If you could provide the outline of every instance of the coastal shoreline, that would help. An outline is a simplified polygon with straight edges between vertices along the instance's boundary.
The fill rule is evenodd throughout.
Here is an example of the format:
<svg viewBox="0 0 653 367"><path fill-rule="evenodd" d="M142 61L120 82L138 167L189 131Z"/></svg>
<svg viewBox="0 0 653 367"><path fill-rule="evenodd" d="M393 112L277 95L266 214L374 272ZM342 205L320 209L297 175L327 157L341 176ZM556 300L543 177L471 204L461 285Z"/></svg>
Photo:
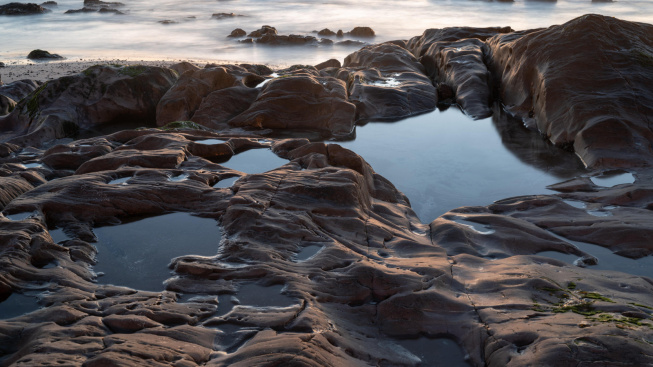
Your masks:
<svg viewBox="0 0 653 367"><path fill-rule="evenodd" d="M5 67L0 67L0 82L5 84L20 80L29 79L43 82L78 73L92 66L97 65L115 64L128 66L133 65L140 65L162 67L167 67L182 62L188 62L199 67L204 67L204 65L213 63L218 64L237 64L241 62L218 60L194 59L136 59L114 58L88 58L90 59L51 61L29 61L31 63L5 62Z"/></svg>

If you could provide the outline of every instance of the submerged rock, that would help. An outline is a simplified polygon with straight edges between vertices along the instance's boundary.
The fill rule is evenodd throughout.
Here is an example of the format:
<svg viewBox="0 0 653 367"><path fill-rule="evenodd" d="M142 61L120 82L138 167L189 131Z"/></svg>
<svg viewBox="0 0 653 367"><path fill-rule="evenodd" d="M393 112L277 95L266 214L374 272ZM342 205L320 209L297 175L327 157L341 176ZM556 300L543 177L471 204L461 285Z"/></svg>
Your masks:
<svg viewBox="0 0 653 367"><path fill-rule="evenodd" d="M361 37L366 38L375 36L375 33L373 29L369 27L356 27L349 32L346 33L349 35L355 37Z"/></svg>
<svg viewBox="0 0 653 367"><path fill-rule="evenodd" d="M314 37L310 36L292 35L288 35L266 34L257 39L256 43L271 45L299 45L316 44L318 40Z"/></svg>
<svg viewBox="0 0 653 367"><path fill-rule="evenodd" d="M105 8L109 7L107 8L121 7L125 5L124 3L118 2L108 2L100 0L84 0L83 4L85 8L86 7Z"/></svg>
<svg viewBox="0 0 653 367"><path fill-rule="evenodd" d="M20 3L15 2L1 5L0 6L0 15L26 15L41 14L50 12L52 11L39 5L32 3Z"/></svg>
<svg viewBox="0 0 653 367"><path fill-rule="evenodd" d="M336 32L334 32L327 28L323 29L316 33L320 36L335 36L336 34Z"/></svg>
<svg viewBox="0 0 653 367"><path fill-rule="evenodd" d="M261 37L265 35L274 35L278 34L276 28L267 25L264 25L259 29L251 32L246 36L250 37L257 38Z"/></svg>
<svg viewBox="0 0 653 367"><path fill-rule="evenodd" d="M522 118L527 126L538 130L558 146L573 148L588 167L629 167L653 164L653 153L650 148L653 134L650 128L653 111L653 95L649 87L653 82L653 74L649 72L653 62L653 25L624 21L600 15L585 15L564 24L543 29L497 36L487 41L492 53L491 69L501 83L500 91L503 102L511 113Z"/></svg>
<svg viewBox="0 0 653 367"><path fill-rule="evenodd" d="M211 17L212 19L216 19L219 20L243 16L243 15L232 13L213 13Z"/></svg>
<svg viewBox="0 0 653 367"><path fill-rule="evenodd" d="M237 28L233 30L228 37L242 37L246 35L246 33L243 29Z"/></svg>

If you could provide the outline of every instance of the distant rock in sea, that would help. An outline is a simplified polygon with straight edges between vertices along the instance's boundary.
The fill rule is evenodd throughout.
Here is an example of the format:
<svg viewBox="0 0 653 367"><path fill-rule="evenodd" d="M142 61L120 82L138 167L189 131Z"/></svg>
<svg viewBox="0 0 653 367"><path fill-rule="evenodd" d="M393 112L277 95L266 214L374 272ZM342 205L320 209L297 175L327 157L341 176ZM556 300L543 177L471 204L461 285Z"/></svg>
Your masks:
<svg viewBox="0 0 653 367"><path fill-rule="evenodd" d="M47 51L39 49L37 49L30 52L27 57L29 59L35 60L44 59L63 59L63 57L57 54L53 54Z"/></svg>
<svg viewBox="0 0 653 367"><path fill-rule="evenodd" d="M13 2L15 3L4 4L6 5L0 5L0 15L27 15L40 14L50 12L50 10L43 7L39 5L32 3L26 3L28 4Z"/></svg>

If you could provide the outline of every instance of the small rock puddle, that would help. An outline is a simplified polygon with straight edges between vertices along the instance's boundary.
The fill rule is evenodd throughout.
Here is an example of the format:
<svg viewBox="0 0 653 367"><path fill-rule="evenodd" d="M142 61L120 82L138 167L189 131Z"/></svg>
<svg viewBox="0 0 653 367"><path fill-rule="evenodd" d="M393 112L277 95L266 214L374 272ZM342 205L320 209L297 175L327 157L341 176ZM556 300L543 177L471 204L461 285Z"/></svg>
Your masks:
<svg viewBox="0 0 653 367"><path fill-rule="evenodd" d="M574 241L556 234L548 230L551 235L576 247L582 251L591 255L598 259L598 264L587 266L588 269L618 271L629 274L653 278L653 256L649 256L638 259L633 259L621 256L616 254L609 249L601 246L579 241ZM545 251L535 255L549 257L572 264L576 264L579 259L576 255L566 254L554 251Z"/></svg>
<svg viewBox="0 0 653 367"><path fill-rule="evenodd" d="M436 366L449 367L471 367L471 364L466 361L466 355L463 349L454 341L448 338L430 338L422 337L417 339L407 339L397 340L396 343L410 352L410 353L419 358L419 362L415 365L422 367L432 367Z"/></svg>
<svg viewBox="0 0 653 367"><path fill-rule="evenodd" d="M627 173L615 173L617 174L604 173L603 175L591 177L590 179L595 185L603 187L611 187L622 184L631 184L635 182L635 178L632 173L625 172Z"/></svg>
<svg viewBox="0 0 653 367"><path fill-rule="evenodd" d="M263 173L275 169L288 163L288 160L279 157L269 149L263 148L257 148L241 152L233 156L226 162L220 164L231 169L250 174Z"/></svg>
<svg viewBox="0 0 653 367"><path fill-rule="evenodd" d="M26 295L18 293L12 293L8 298L0 302L0 320L7 319L23 315L35 311L41 307L38 303L38 298L33 296Z"/></svg>
<svg viewBox="0 0 653 367"><path fill-rule="evenodd" d="M94 232L98 239L96 246L98 250L97 263L94 269L98 274L97 282L128 287L141 290L160 291L164 289L162 282L172 276L167 266L173 258L184 255L212 256L216 254L222 234L221 230L214 219L200 218L187 213L172 213L138 220L120 225L94 228Z"/></svg>
<svg viewBox="0 0 653 367"><path fill-rule="evenodd" d="M216 188L227 188L233 186L233 185L240 177L241 176L237 176L233 177L227 178L221 180L212 187Z"/></svg>

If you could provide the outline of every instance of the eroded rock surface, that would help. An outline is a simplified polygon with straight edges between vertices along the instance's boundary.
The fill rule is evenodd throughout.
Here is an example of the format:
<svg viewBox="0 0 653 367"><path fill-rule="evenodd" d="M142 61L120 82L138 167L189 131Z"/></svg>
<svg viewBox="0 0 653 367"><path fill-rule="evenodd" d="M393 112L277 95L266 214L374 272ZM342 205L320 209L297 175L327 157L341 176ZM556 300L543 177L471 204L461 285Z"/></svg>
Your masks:
<svg viewBox="0 0 653 367"><path fill-rule="evenodd" d="M485 118L491 115L493 100L491 83L492 77L486 66L487 48L484 40L495 34L507 33L513 31L508 27L502 28L455 28L433 29L426 30L422 36L412 38L406 45L425 67L427 73L438 87L441 96L445 100L450 98L456 103L471 117L476 119Z"/></svg>
<svg viewBox="0 0 653 367"><path fill-rule="evenodd" d="M437 95L436 90L431 81L424 73L424 68L406 49L391 43L366 47L348 56L345 60L343 66L337 73L337 77L347 82L349 98L357 106L357 119L374 120L384 119L389 120L402 118L434 109L437 102Z"/></svg>
<svg viewBox="0 0 653 367"><path fill-rule="evenodd" d="M4 131L11 130L16 137L12 141L17 144L26 145L38 144L52 139L75 135L80 129L112 123L131 121L138 121L145 125L154 123L156 106L159 100L178 78L171 69L143 66L102 66L98 65L90 68L79 74L50 81L42 85L23 99L10 114L0 119L0 125Z"/></svg>
<svg viewBox="0 0 653 367"><path fill-rule="evenodd" d="M653 95L650 91L653 75L650 71L653 64L653 25L629 22L598 15L586 15L558 26L497 36L487 41L492 53L492 69L501 83L501 96L508 109L524 120L525 124L540 131L556 145L573 148L589 167L641 166L653 164L651 118L653 111Z"/></svg>
<svg viewBox="0 0 653 367"><path fill-rule="evenodd" d="M344 82L332 77L300 72L280 78L273 79L265 85L252 105L245 111L228 122L233 126L246 127L283 129L304 129L319 130L336 135L346 135L350 133L354 126L356 107L347 100L347 90Z"/></svg>

